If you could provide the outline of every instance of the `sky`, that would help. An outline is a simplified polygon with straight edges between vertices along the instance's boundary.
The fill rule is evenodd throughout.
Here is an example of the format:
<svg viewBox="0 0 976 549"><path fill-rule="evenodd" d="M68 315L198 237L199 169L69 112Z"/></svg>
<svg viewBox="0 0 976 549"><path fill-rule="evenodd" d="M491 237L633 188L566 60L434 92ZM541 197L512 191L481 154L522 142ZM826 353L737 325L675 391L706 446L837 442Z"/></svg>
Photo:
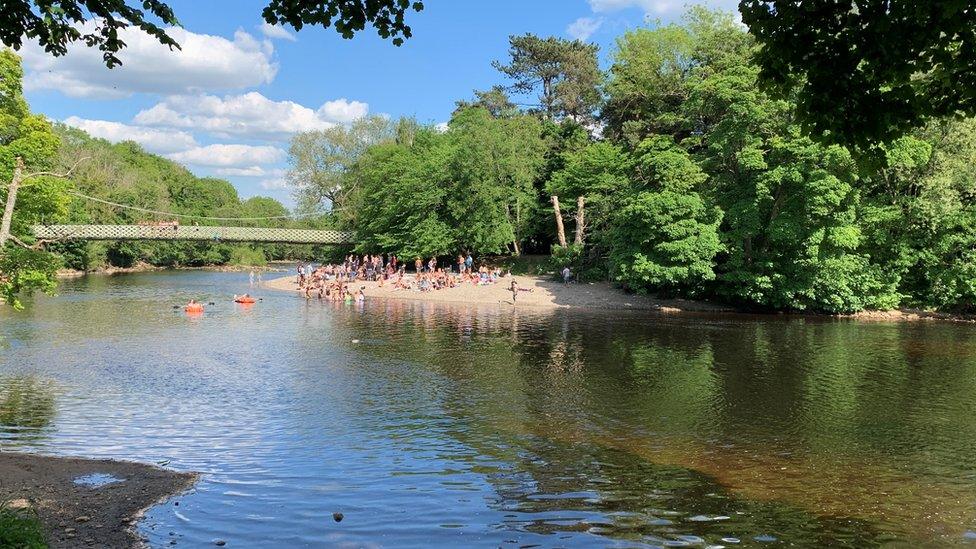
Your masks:
<svg viewBox="0 0 976 549"><path fill-rule="evenodd" d="M448 120L457 100L471 98L474 91L509 82L491 66L492 60L507 60L509 35L526 33L579 39L600 45L601 64L608 67L616 37L631 29L680 19L687 3L681 0L424 0L425 10L407 14L414 35L399 48L378 37L371 26L348 41L330 29L305 27L300 32L264 24L259 14L268 0L170 0L182 26L170 33L183 48L173 52L135 30L123 31L122 68L106 69L98 52L76 43L65 57L53 58L31 44L21 49L25 72L25 93L33 110L111 141L134 140L150 151L181 163L198 175L225 178L234 184L242 198L260 195L273 197L290 206L294 203L286 182L288 140L296 132L346 124L366 114L415 117L422 123L439 124ZM708 6L734 11L738 0L706 0Z"/></svg>

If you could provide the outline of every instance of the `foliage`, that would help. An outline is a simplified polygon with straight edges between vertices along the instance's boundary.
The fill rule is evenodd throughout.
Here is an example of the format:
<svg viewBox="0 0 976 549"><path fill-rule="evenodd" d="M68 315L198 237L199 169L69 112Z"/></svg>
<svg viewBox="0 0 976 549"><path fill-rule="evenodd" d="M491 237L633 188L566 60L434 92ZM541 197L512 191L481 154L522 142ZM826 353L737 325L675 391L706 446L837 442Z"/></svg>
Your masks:
<svg viewBox="0 0 976 549"><path fill-rule="evenodd" d="M538 202L533 184L542 165L544 148L541 125L535 117L495 118L485 108L471 107L457 112L444 134L429 128L421 129L412 143L386 143L372 147L358 164L354 174L357 192L352 203L362 250L394 252L406 257L449 254L467 251L483 254L514 250L524 235Z"/></svg>
<svg viewBox="0 0 976 549"><path fill-rule="evenodd" d="M614 211L612 234L611 262L616 279L633 289L640 291L654 290L670 294L682 291L693 293L706 281L714 279L714 258L721 249L718 232L722 214L718 208L708 206L697 191L707 178L685 151L675 146L668 136L645 139L638 148L632 187L625 192L621 207Z"/></svg>
<svg viewBox="0 0 976 549"><path fill-rule="evenodd" d="M678 143L693 135L712 120L689 118L689 114L682 108L695 84L718 70L742 65L745 57L751 54L752 38L741 30L730 14L709 11L699 6L690 9L682 24L672 24L651 29L639 29L628 32L619 38L605 88L608 96L602 114L606 127L604 134L614 140L635 146L648 135L673 135Z"/></svg>
<svg viewBox="0 0 976 549"><path fill-rule="evenodd" d="M18 310L24 307L19 298L23 295L28 295L36 291L40 291L51 294L56 290L56 282L54 275L59 265L57 258L49 253L12 246L8 246L0 255L0 298Z"/></svg>
<svg viewBox="0 0 976 549"><path fill-rule="evenodd" d="M576 40L572 41L555 37L542 38L530 33L523 35L510 37L510 61L507 65L495 60L493 66L514 81L513 91L529 94L539 90L539 102L543 113L550 119L569 117L578 121L589 121L600 99L598 88L602 78L597 59L598 46Z"/></svg>
<svg viewBox="0 0 976 549"><path fill-rule="evenodd" d="M370 146L394 139L397 128L382 116L369 116L354 121L349 127L335 126L322 130L302 132L292 138L289 149L289 166L288 179L297 190L296 195L304 210L313 210L325 204L331 209L342 209L345 196L354 189L347 175L358 160Z"/></svg>
<svg viewBox="0 0 976 549"><path fill-rule="evenodd" d="M178 49L179 45L168 33L166 26L178 26L179 22L172 8L161 0L145 0L138 2L127 0L23 0L5 4L0 12L0 42L19 51L25 38L36 41L48 53L55 56L65 55L70 44L81 41L88 47L98 47L108 68L123 64L117 55L126 45L119 32L132 26L148 34L165 46ZM261 13L268 24L287 24L298 30L307 25L327 28L331 26L345 38L351 38L370 23L382 38L390 38L397 47L411 36L411 29L405 22L405 15L411 9L419 12L424 8L421 1L400 0L271 0Z"/></svg>
<svg viewBox="0 0 976 549"><path fill-rule="evenodd" d="M23 549L44 549L48 547L42 526L37 516L28 511L12 509L0 503L0 547L5 547Z"/></svg>
<svg viewBox="0 0 976 549"><path fill-rule="evenodd" d="M24 247L34 242L28 226L43 221L57 221L67 213L66 183L56 178L31 174L48 170L53 166L60 141L45 118L30 113L22 94L22 70L19 58L9 50L0 51L0 74L4 77L0 84L0 176L3 183L0 196L6 202L8 187L13 178L17 159L21 159L25 166L11 225L13 240L0 250L0 299L18 309L23 308L19 296L38 290L50 293L55 289L55 273L59 263L57 259L44 252Z"/></svg>
<svg viewBox="0 0 976 549"><path fill-rule="evenodd" d="M744 22L763 47L756 52L763 82L781 97L796 97L796 114L813 132L825 134L826 139L854 146L861 146L893 140L932 117L976 115L976 10L971 1L935 0L926 1L904 0L868 3L845 0L742 0L739 5Z"/></svg>
<svg viewBox="0 0 976 549"><path fill-rule="evenodd" d="M60 126L56 129L63 142L59 152L61 165L78 165L71 177L80 193L103 200L182 215L218 217L281 217L289 213L277 200L265 197L252 197L242 201L229 181L196 177L183 167L169 160L147 153L137 144L130 142L112 144L100 139L94 139L77 129ZM51 248L61 253L67 267L90 270L105 266L131 267L141 262L162 266L201 266L233 262L239 264L253 260L255 264L264 264L269 258L280 259L299 253L297 247L270 244L256 245L173 241L157 242L59 243ZM70 221L75 223L124 224L160 221L160 216L78 199L70 202ZM242 225L285 227L298 223L282 219L234 223ZM204 225L220 223L203 219L185 218L179 222ZM301 225L306 228L322 228L324 221L306 221Z"/></svg>

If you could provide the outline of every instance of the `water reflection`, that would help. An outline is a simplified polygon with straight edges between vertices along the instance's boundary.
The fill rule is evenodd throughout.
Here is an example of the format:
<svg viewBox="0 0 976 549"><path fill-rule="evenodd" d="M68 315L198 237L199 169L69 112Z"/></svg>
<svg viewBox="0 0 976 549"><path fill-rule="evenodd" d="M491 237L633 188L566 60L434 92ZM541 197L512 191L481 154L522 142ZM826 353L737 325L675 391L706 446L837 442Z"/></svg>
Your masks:
<svg viewBox="0 0 976 549"><path fill-rule="evenodd" d="M17 446L38 443L48 436L50 426L55 416L55 393L51 382L42 380L34 376L3 377L0 371L0 444Z"/></svg>
<svg viewBox="0 0 976 549"><path fill-rule="evenodd" d="M176 531L181 543L203 544L216 537L238 545L362 545L390 543L399 546L600 545L642 546L792 544L798 546L954 545L976 526L976 346L973 327L948 324L865 324L794 319L551 312L404 301L374 302L358 307L271 295L248 311L219 298L244 291L247 276L183 273L74 281L59 299L40 299L29 314L2 318L0 336L12 343L0 357L0 377L58 381L58 414L50 391L46 447L56 452L157 461L206 473L197 489L175 506L151 510L142 529L154 545L165 546ZM190 297L217 301L202 318L188 319L168 303ZM40 443L20 429L3 436L29 447ZM339 510L347 517L339 524L328 518Z"/></svg>

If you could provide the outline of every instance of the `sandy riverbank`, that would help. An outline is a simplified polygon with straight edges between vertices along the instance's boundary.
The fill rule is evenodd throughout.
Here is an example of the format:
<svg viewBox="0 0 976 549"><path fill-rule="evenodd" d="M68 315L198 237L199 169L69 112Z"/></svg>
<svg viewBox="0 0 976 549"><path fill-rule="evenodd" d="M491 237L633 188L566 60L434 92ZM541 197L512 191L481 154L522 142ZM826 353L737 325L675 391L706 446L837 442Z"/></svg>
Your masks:
<svg viewBox="0 0 976 549"><path fill-rule="evenodd" d="M659 299L625 293L608 283L580 283L564 284L540 277L524 276L514 276L520 288L527 291L519 291L516 306L555 309L560 308L649 310L665 312L693 311L698 312L714 312L733 311L730 307L703 302L678 299ZM509 290L510 278L503 278L498 283L487 286L478 286L470 284L428 292L421 292L417 290L395 290L389 283L380 288L377 282L356 282L349 287L356 290L363 286L366 298L405 299L473 304L512 305L512 294ZM298 288L295 276L286 276L264 282L263 286L269 289L297 292Z"/></svg>
<svg viewBox="0 0 976 549"><path fill-rule="evenodd" d="M44 526L51 548L98 547L118 548L139 546L142 542L134 529L134 524L148 507L188 489L198 477L194 474L177 472L150 465L131 462L54 457L19 453L0 452L0 501L12 507L30 507L35 511ZM94 474L106 474L125 480L98 487L91 487L75 483L76 478Z"/></svg>
<svg viewBox="0 0 976 549"><path fill-rule="evenodd" d="M694 312L699 313L734 313L775 317L794 317L828 319L848 319L877 322L904 322L937 320L976 323L976 316L936 312L908 308L885 311L864 311L848 315L832 315L809 313L759 313L741 310L731 306L701 301L678 299L663 299L627 293L607 282L562 284L548 278L529 276L515 276L520 287L528 291L519 292L516 306L549 309L569 308L578 309L641 310L668 313ZM485 286L464 285L459 287L426 292L414 290L395 290L388 284L381 288L374 282L358 282L349 285L351 289L365 288L364 293L369 298L421 300L435 302L512 306L512 294L508 289L509 279L505 278L495 285ZM295 276L284 276L264 282L262 286L268 289L297 292L298 288Z"/></svg>

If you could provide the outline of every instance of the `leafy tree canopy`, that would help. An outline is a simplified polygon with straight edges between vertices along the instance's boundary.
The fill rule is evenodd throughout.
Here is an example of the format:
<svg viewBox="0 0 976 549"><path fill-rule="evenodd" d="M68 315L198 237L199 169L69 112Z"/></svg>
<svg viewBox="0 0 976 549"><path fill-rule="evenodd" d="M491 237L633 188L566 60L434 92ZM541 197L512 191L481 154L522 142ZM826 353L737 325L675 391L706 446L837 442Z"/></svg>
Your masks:
<svg viewBox="0 0 976 549"><path fill-rule="evenodd" d="M589 120L600 101L599 87L602 77L597 58L598 46L584 43L578 40L570 40L554 37L542 38L530 33L510 37L510 61L507 65L495 60L493 66L514 81L512 89L519 93L538 93L541 110L549 119L571 117L578 121Z"/></svg>
<svg viewBox="0 0 976 549"><path fill-rule="evenodd" d="M743 0L739 3L742 18L763 48L756 54L762 81L782 98L796 94L796 111L806 127L830 140L850 145L867 145L890 140L934 117L976 114L976 3L969 0Z"/></svg>
<svg viewBox="0 0 976 549"><path fill-rule="evenodd" d="M166 26L176 26L180 24L173 8L161 0L19 0L5 3L0 11L0 42L19 51L24 39L35 40L51 55L58 56L66 54L71 43L80 41L89 47L97 47L102 53L105 64L110 68L122 64L118 54L126 45L119 35L120 30L133 26L157 39L160 43L171 48L179 48L179 44L167 34ZM345 38L352 38L356 32L364 30L368 24L373 26L379 35L399 46L412 33L405 21L406 13L411 10L420 12L424 2L407 0L271 0L262 11L263 19L270 24L287 25L299 30L305 26L332 27Z"/></svg>

